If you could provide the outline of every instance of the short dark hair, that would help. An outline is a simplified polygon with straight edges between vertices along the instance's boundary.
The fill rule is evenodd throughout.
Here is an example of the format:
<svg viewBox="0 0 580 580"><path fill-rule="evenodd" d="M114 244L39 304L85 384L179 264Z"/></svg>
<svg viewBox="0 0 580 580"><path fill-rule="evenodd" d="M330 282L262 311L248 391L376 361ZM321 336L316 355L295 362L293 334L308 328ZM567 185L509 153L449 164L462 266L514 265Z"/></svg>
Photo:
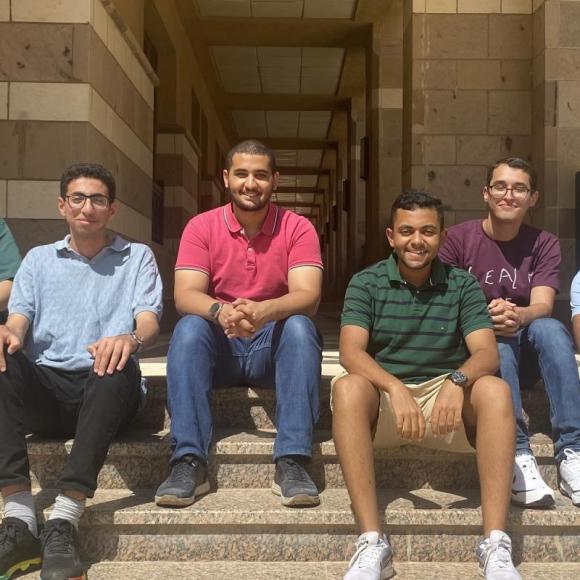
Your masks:
<svg viewBox="0 0 580 580"><path fill-rule="evenodd" d="M77 163L66 168L61 177L60 184L60 196L64 199L66 197L68 186L73 180L80 178L90 178L100 180L107 188L109 198L112 203L115 199L116 191L116 185L115 180L110 171L100 164L92 163Z"/></svg>
<svg viewBox="0 0 580 580"><path fill-rule="evenodd" d="M394 224L397 209L410 210L414 210L418 208L435 209L438 215L441 229L444 229L444 212L441 200L422 190L411 189L404 192L396 198L391 208L390 219L390 227L392 228Z"/></svg>
<svg viewBox="0 0 580 580"><path fill-rule="evenodd" d="M487 170L487 179L486 184L487 186L491 185L491 180L492 180L494 171L501 165L506 165L511 168L524 171L529 177L530 183L530 187L533 192L537 190L537 175L532 165L527 161L518 157L506 157L489 166Z"/></svg>
<svg viewBox="0 0 580 580"><path fill-rule="evenodd" d="M268 156L270 168L272 172L276 172L276 158L273 150L268 147L258 140L249 139L251 140L244 140L231 148L226 157L226 165L225 169L229 170L233 163L233 157L237 154L261 155Z"/></svg>

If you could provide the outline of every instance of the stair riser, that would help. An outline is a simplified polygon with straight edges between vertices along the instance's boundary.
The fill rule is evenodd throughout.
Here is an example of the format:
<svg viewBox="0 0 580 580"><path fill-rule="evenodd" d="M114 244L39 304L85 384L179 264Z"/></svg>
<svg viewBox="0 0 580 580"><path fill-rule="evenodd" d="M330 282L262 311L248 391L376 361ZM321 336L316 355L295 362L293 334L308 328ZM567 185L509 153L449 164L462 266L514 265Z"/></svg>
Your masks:
<svg viewBox="0 0 580 580"><path fill-rule="evenodd" d="M406 488L410 489L429 488L450 490L476 488L479 484L475 460L469 457L444 462L439 459L389 458L378 458L375 463L378 488ZM151 457L122 457L108 459L99 476L98 489L155 489L167 477L169 453ZM210 464L210 480L213 488L270 488L274 475L274 467L269 456L232 457L216 455ZM336 458L314 459L309 469L319 489L332 488L344 488L342 472ZM53 487L64 465L64 457L33 457L31 461L34 485L46 488ZM557 471L554 464L540 465L540 470L546 482L554 488L557 484ZM250 461L246 463L237 462L244 459Z"/></svg>
<svg viewBox="0 0 580 580"><path fill-rule="evenodd" d="M185 528L166 526L105 526L81 527L82 551L84 560L97 561L107 560L116 561L153 560L168 561L206 560L277 561L345 561L352 556L357 532L354 528L338 527L302 528L302 530L264 526L262 530L249 529L244 533L232 527L210 527L206 530L199 526ZM396 556L394 561L475 562L474 551L482 533L478 528L448 528L437 526L428 529L421 527L403 528L386 526ZM562 530L562 535L554 535L554 528L544 535L535 530L522 529L511 532L515 561L554 562L580 562L580 541L577 530Z"/></svg>

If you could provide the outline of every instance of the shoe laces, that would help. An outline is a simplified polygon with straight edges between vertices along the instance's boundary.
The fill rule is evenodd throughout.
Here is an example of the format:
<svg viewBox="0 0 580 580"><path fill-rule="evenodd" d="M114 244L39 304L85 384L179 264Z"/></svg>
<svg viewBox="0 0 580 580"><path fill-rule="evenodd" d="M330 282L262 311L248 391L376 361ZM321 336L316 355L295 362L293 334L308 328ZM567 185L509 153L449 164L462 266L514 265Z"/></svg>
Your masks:
<svg viewBox="0 0 580 580"><path fill-rule="evenodd" d="M352 566L356 562L358 568L376 568L379 564L382 551L387 547L385 543L380 537L376 545L369 544L367 538L361 538L355 544L357 549L350 562L349 566Z"/></svg>
<svg viewBox="0 0 580 580"><path fill-rule="evenodd" d="M529 454L525 454L517 457L517 463L523 473L525 478L528 479L528 478L536 481L540 479L540 475L538 469L536 461L533 455Z"/></svg>
<svg viewBox="0 0 580 580"><path fill-rule="evenodd" d="M565 449L564 451L565 457L564 461L567 469L567 479L576 489L576 487L580 488L580 453L574 450L570 449Z"/></svg>
<svg viewBox="0 0 580 580"><path fill-rule="evenodd" d="M195 467L195 462L190 462L185 460L181 460L174 464L171 471L170 478L169 478L171 482L190 482L192 478L192 473Z"/></svg>
<svg viewBox="0 0 580 580"><path fill-rule="evenodd" d="M284 465L284 469L287 479L300 481L305 479L306 472L303 466L293 459L289 458L285 458L281 460Z"/></svg>
<svg viewBox="0 0 580 580"><path fill-rule="evenodd" d="M510 569L513 568L513 563L511 557L511 541L507 536L503 536L499 541L493 543L488 539L485 540L482 547L485 554L485 561L483 565L484 572L490 571Z"/></svg>
<svg viewBox="0 0 580 580"><path fill-rule="evenodd" d="M44 548L50 553L69 554L73 554L73 536L72 525L70 522L62 521L52 525L45 527Z"/></svg>

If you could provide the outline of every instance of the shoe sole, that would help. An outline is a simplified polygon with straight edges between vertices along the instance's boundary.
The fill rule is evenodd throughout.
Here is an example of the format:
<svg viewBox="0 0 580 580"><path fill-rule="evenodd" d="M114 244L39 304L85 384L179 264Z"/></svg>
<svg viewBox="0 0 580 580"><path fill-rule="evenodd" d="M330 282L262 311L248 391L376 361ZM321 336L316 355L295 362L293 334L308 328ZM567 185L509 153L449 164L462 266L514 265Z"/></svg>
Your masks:
<svg viewBox="0 0 580 580"><path fill-rule="evenodd" d="M524 500L520 499L512 492L511 498L511 502L516 505L520 507L533 508L544 508L553 507L555 504L555 499L551 494L547 493L535 498L532 495L532 499Z"/></svg>
<svg viewBox="0 0 580 580"><path fill-rule="evenodd" d="M208 480L196 488L193 495L185 498L172 495L155 496L155 502L157 506L174 507L186 507L193 504L195 502L196 498L209 492L210 490L210 484Z"/></svg>
<svg viewBox="0 0 580 580"><path fill-rule="evenodd" d="M280 497L283 505L287 507L297 507L316 506L320 504L320 500L319 496L312 496L305 494L300 494L290 497L286 497L282 495L281 489L279 485L273 482L271 489L274 494Z"/></svg>
<svg viewBox="0 0 580 580"><path fill-rule="evenodd" d="M576 506L580 506L580 499L576 501L573 498L574 493L572 490L565 482L561 481L559 485L559 488L562 493L571 499L572 503Z"/></svg>
<svg viewBox="0 0 580 580"><path fill-rule="evenodd" d="M388 580L394 576L395 576L395 571L391 561L389 562L381 572L380 579L381 580Z"/></svg>
<svg viewBox="0 0 580 580"><path fill-rule="evenodd" d="M11 567L8 571L3 574L0 574L0 580L9 580L15 573L20 572L24 572L28 571L33 566L40 566L42 558L38 557L18 563Z"/></svg>
<svg viewBox="0 0 580 580"><path fill-rule="evenodd" d="M85 573L84 573L80 576L67 577L67 580L87 580L87 577ZM43 580L43 576L41 574L40 579L41 580Z"/></svg>

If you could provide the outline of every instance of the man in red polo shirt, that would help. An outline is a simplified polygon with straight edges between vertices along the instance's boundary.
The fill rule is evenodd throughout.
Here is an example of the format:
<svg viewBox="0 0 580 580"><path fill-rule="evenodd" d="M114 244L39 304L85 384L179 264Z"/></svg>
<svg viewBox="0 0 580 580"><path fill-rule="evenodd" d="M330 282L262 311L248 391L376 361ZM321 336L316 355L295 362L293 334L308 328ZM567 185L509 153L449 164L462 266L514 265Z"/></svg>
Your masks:
<svg viewBox="0 0 580 580"><path fill-rule="evenodd" d="M319 385L321 369L321 339L310 317L315 314L321 295L322 267L318 237L309 220L269 202L279 180L273 152L258 141L249 140L238 144L228 154L223 179L231 194L231 203L194 217L185 228L180 245L175 274L175 300L177 309L183 316L176 326L169 349L167 371L172 443L171 472L158 489L155 498L158 506L191 506L196 497L208 491L207 462L212 433L211 388L245 385L276 388L277 402L277 435L274 450L275 476L272 488L286 506L318 505L318 492L305 467L311 455L312 432L319 415Z"/></svg>

